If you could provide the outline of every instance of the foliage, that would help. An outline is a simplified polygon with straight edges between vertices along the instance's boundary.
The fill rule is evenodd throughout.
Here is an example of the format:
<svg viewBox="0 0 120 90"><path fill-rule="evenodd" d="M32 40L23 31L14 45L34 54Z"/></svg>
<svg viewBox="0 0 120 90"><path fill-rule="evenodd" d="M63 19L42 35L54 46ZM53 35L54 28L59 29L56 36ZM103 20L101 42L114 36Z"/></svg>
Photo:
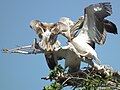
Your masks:
<svg viewBox="0 0 120 90"><path fill-rule="evenodd" d="M59 77L57 76L62 77L62 72L63 74L64 70L59 64L58 66L56 66L55 70L51 70L49 74L49 78L51 82L53 79L54 81L55 77ZM53 82L55 83L51 83L51 85L47 86L45 86L43 90L59 90L63 88L61 84L57 82Z"/></svg>
<svg viewBox="0 0 120 90"><path fill-rule="evenodd" d="M51 70L48 77L42 78L43 79L52 81L55 80L53 84L52 82L51 85L47 86L45 86L43 90L60 90L67 86L71 86L73 89L74 90L76 88L78 88L80 90L107 90L120 89L120 79L119 81L120 76L117 72L111 73L113 72L109 72L109 75L104 72L104 70L100 70L100 71L90 68L88 69L82 70L78 72L73 73L69 73L65 72L65 70L59 65L57 66L56 66L55 70Z"/></svg>
<svg viewBox="0 0 120 90"><path fill-rule="evenodd" d="M42 89L45 90L58 90L62 89L62 87L59 83L55 82L53 83L49 86L46 86Z"/></svg>

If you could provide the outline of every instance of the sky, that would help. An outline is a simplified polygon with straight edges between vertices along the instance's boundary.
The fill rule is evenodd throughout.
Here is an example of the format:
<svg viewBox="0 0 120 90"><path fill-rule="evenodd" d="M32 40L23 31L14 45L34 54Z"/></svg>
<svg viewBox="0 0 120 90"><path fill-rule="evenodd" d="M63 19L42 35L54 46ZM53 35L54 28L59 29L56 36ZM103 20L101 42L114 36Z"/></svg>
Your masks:
<svg viewBox="0 0 120 90"><path fill-rule="evenodd" d="M33 42L33 38L38 38L36 34L29 26L29 22L34 19L36 20L36 19L41 21L50 23L53 22L53 23L58 21L60 17L69 17L71 20L76 21L79 17L83 15L83 11L85 7L91 4L102 2L107 2L107 1L111 2L113 10L113 14L106 19L108 19L116 24L119 34L120 22L120 0L0 0L0 50L5 48L10 49L14 48L17 46L31 45ZM41 77L47 76L49 73L49 69L46 63L44 55L38 54L40 55L28 55L14 54L10 54L0 53L0 90L42 90L45 85L49 85L50 83L49 81L41 80ZM120 34L116 35L111 34L107 34L107 39L104 45L96 45L96 51L98 54L99 59L101 60L102 64L106 64L111 66L114 70L119 71L120 71L120 62L119 58L120 54ZM65 42L65 40L61 38L61 42ZM60 64L64 65L63 62Z"/></svg>

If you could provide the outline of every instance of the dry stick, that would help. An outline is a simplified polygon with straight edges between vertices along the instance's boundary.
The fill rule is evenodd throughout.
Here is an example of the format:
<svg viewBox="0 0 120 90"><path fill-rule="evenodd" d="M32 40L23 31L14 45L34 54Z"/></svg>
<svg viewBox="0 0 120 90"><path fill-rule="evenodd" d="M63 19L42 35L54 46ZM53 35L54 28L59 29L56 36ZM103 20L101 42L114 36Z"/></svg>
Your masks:
<svg viewBox="0 0 120 90"><path fill-rule="evenodd" d="M68 77L62 84L63 87L65 83L70 79L72 78L70 77Z"/></svg>
<svg viewBox="0 0 120 90"><path fill-rule="evenodd" d="M34 52L35 48L34 49L33 45L27 45L29 46L24 46L13 48L15 49L9 49L11 50L7 49L4 49L0 51L3 53L14 53L27 54L39 54L42 53L40 54L48 53L50 52L42 49L43 48L35 49L38 51ZM29 50L33 50L34 51L29 51ZM25 50L22 50L23 49Z"/></svg>

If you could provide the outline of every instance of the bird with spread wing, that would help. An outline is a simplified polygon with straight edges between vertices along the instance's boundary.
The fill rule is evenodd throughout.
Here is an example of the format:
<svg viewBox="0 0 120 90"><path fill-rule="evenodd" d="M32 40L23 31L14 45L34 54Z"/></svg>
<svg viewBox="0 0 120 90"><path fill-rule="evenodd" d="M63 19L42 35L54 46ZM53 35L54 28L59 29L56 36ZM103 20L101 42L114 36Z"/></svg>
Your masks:
<svg viewBox="0 0 120 90"><path fill-rule="evenodd" d="M86 57L96 59L99 64L99 60L96 53L95 52L91 47L89 47L90 45L88 44L94 45L94 43L100 44L104 44L104 43L106 39L106 31L112 33L117 34L117 29L115 24L110 21L106 19L103 19L106 17L111 15L112 13L112 8L109 2L105 2L107 3L103 3L93 4L89 6L84 9L84 17L80 19L83 19L83 25L78 36L72 39L73 38L70 38L71 42L75 47L81 54L82 55L84 56L85 54ZM72 29L75 28L77 25L77 24L73 26L73 28L71 28L70 32L71 32L75 31Z"/></svg>
<svg viewBox="0 0 120 90"><path fill-rule="evenodd" d="M112 8L110 3L108 2L104 2L106 3L102 3L94 4L90 5L84 9L84 16L80 17L80 19L69 29L65 30L65 32L57 33L56 32L56 36L57 34L61 34L66 37L67 37L69 43L71 43L78 52L79 52L80 56L85 57L82 59L86 59L84 61L93 66L94 66L92 60L93 59L95 59L97 63L96 65L100 65L101 63L99 59L95 50L94 51L95 47L95 43L100 44L104 44L104 43L106 39L106 32L113 33L113 34L117 34L117 30L116 25L112 22L104 18L111 15L112 13ZM67 21L68 23L68 20L64 20L64 21L65 22L61 21L62 24L63 22L64 26ZM97 69L99 69L98 66Z"/></svg>
<svg viewBox="0 0 120 90"><path fill-rule="evenodd" d="M96 51L94 50L95 46L95 43L100 44L104 44L104 43L106 39L106 32L117 34L117 29L115 24L110 21L106 19L103 19L106 17L111 15L112 13L112 8L110 3L108 2L103 3L93 4L89 6L84 9L84 17L82 16L75 24L70 30L71 35L68 37L67 37L70 42L80 54L82 56L89 59L95 59L98 65L101 64L99 59L98 58ZM77 32L75 31L78 29L80 30L79 34L75 37L73 36L75 36L73 32ZM78 26L81 25L83 26Z"/></svg>

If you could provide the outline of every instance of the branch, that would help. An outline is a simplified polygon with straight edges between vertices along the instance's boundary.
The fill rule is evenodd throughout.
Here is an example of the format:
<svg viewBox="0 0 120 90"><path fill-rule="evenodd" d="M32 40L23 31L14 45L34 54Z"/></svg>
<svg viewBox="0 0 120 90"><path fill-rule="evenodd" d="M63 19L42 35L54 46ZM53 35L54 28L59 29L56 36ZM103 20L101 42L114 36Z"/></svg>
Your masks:
<svg viewBox="0 0 120 90"><path fill-rule="evenodd" d="M30 46L25 46L17 47L13 49L4 49L0 51L3 53L13 53L26 54L34 54L45 53L45 51L43 50L36 49L36 52L32 45L28 45Z"/></svg>
<svg viewBox="0 0 120 90"><path fill-rule="evenodd" d="M42 49L40 46L36 48L36 45L40 42L37 43L36 39L34 39L33 44L33 45L24 46L20 46L12 49L4 49L0 51L3 53L13 53L26 54L36 54L49 53L48 51Z"/></svg>

